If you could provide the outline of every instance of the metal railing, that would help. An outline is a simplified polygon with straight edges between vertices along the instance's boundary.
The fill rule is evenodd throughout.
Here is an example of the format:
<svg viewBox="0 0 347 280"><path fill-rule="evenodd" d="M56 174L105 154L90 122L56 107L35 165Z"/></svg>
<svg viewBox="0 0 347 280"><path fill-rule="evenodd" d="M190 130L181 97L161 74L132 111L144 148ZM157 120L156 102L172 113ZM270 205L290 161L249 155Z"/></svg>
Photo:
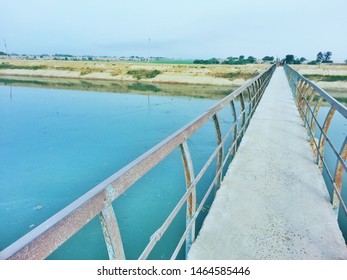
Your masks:
<svg viewBox="0 0 347 280"><path fill-rule="evenodd" d="M175 259L185 242L186 254L195 238L195 222L205 202L213 188L218 188L222 179L223 169L227 162L236 152L241 139L275 69L275 64L230 94L199 117L183 127L123 168L92 189L46 221L0 252L0 259L43 259L47 257L95 217L99 216L108 253L110 259L125 259L123 244L114 209L111 203L121 195L145 174L176 149L180 149L184 169L186 185L186 191L165 221L152 236L148 244L138 259L146 259L156 244L161 238L182 207L186 204L186 229L172 255L171 259ZM187 139L206 123L212 119L216 132L217 146L197 176L194 175L193 163L189 149ZM196 201L196 185L216 157L217 164L215 176L212 182L198 207ZM231 110L230 118L234 121L223 139L218 114L225 106L230 106ZM240 99L241 113L237 115L235 105L236 98ZM231 144L226 153L224 145L227 139L231 139Z"/></svg>
<svg viewBox="0 0 347 280"><path fill-rule="evenodd" d="M346 135L340 147L336 147L327 134L333 117L336 112L346 119L347 117L347 108L322 89L304 77L287 64L284 68L298 108L301 117L307 130L310 142L317 163L322 173L324 169L326 173L325 179L326 184L332 186L331 202L337 218L341 207L345 215L347 215L346 203L342 197L341 193L343 184L343 177L347 172L346 160L347 156L347 137ZM325 146L327 142L336 158L334 172L330 172L325 155ZM322 104L327 104L329 110L322 125L318 121L317 117ZM316 128L320 129L317 132Z"/></svg>

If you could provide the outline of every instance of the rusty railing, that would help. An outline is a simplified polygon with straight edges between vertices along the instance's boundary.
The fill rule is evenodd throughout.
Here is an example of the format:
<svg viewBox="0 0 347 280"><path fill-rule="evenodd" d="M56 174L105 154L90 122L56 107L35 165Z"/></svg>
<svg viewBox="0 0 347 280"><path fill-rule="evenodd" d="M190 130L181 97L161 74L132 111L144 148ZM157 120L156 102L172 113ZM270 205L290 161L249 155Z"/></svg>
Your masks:
<svg viewBox="0 0 347 280"><path fill-rule="evenodd" d="M322 173L324 169L327 176L324 176L327 185L333 186L330 196L332 205L338 218L340 207L347 216L346 203L341 194L343 183L343 177L347 172L346 160L347 156L347 136L343 139L341 146L337 147L328 136L328 131L333 117L336 112L346 119L347 117L347 108L340 103L325 91L304 77L287 64L284 68L298 108L301 117L307 130L309 140L317 163ZM331 172L326 160L325 147L327 142L336 158L334 172ZM317 117L323 103L330 108L321 126Z"/></svg>
<svg viewBox="0 0 347 280"><path fill-rule="evenodd" d="M186 254L195 238L195 222L207 198L213 188L218 188L222 179L223 169L227 162L236 152L241 139L268 83L275 69L275 65L273 65L223 99L199 117L183 127L123 168L99 184L65 208L0 252L0 259L44 259L58 248L95 217L99 216L108 253L110 259L125 259L125 255L121 237L114 209L111 203L121 195L145 174L170 154L175 149L180 149L186 181L186 191L165 221L152 236L147 246L138 259L146 259L156 244L160 239L182 207L186 204L186 229L172 255L171 259L175 259L185 242ZM193 163L189 149L187 139L206 123L212 120L216 131L217 146L197 176L194 175ZM217 164L215 176L198 207L196 201L196 185L216 157ZM223 139L217 112L229 105L231 109L230 117L233 123ZM237 115L235 107L236 98L240 99L241 113ZM231 144L226 153L224 146L228 138Z"/></svg>

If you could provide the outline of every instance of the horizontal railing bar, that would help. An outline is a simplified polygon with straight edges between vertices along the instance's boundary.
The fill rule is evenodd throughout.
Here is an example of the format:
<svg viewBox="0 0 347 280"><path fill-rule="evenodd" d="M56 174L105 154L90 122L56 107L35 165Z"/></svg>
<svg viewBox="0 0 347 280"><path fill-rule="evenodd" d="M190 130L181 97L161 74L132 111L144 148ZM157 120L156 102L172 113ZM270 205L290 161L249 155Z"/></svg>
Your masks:
<svg viewBox="0 0 347 280"><path fill-rule="evenodd" d="M146 259L155 245L160 239L170 225L173 220L177 215L183 206L187 199L189 195L194 189L212 162L216 157L220 149L225 143L226 139L230 136L233 129L234 123L222 140L220 144L216 148L191 184L175 207L160 228L154 233L150 239L150 243L147 244L147 246L138 259L141 260Z"/></svg>
<svg viewBox="0 0 347 280"><path fill-rule="evenodd" d="M191 185L169 216L162 226L157 230L151 238L151 242L147 246L139 258L140 261L147 258L150 252L154 247L155 243L160 240L161 236L163 235L170 224L174 218L182 208L187 198L192 191L200 180L205 172L212 162L215 157L216 157L219 150L225 143L226 139L228 138L242 116L242 115L250 105L250 102L245 109L240 112L239 116L233 124L225 136L222 141L217 147L204 166L194 180ZM237 136L231 147L228 151L228 154L219 170L223 169L229 157L234 146L239 139L240 135L240 131L243 130L246 125L245 123L237 134ZM186 230L181 238L180 242L176 249L179 247L179 249L176 253L176 257L183 244L185 239L186 239L187 235L191 229L191 226L186 229ZM216 176L212 183L212 187L220 173L218 171ZM195 219L191 221L192 226L195 220ZM256 110L254 107L252 111Z"/></svg>
<svg viewBox="0 0 347 280"><path fill-rule="evenodd" d="M0 259L43 259L51 253L65 241L78 231L83 226L101 212L99 209L104 209L106 205L105 201L106 195L106 190L103 191L95 195L93 203L84 200L84 197L81 197L34 229L0 252ZM63 241L61 239L55 238L64 230L64 236L69 237ZM42 250L35 250L38 246Z"/></svg>
<svg viewBox="0 0 347 280"><path fill-rule="evenodd" d="M322 155L320 150L315 140L313 140L318 155L325 168L326 171L329 179L333 186L333 196L334 194L334 190L341 204L346 215L347 215L347 209L342 197L339 192L337 188L335 183L335 179L333 178L325 160L324 155ZM344 167L345 169L346 165L341 156L336 150L334 145L330 142L330 140L326 134L325 135L324 129L321 128L317 120L314 116L312 111L310 107L309 109L314 118L316 122L316 124L324 135L329 142L329 144L333 150L334 150L338 160L341 162L343 167ZM307 120L307 116L305 114L304 117L310 131L312 131L312 128ZM306 98L304 98L305 102L307 102ZM302 93L298 90L300 94Z"/></svg>
<svg viewBox="0 0 347 280"><path fill-rule="evenodd" d="M321 126L314 114L314 113L310 107L306 98L303 98L312 116L312 118L315 121L315 125L318 126L319 129L321 133L325 138L325 140L326 140L333 151L337 159L341 164L345 171L347 172L347 166L340 154L336 149L334 145L331 141L327 134L326 134L324 130ZM311 132L310 132L314 139L314 135L312 133L312 127L308 122L306 114L303 114L305 121L308 126L308 127ZM319 151L320 158L322 159L324 156L325 155L322 156L319 149L320 145L317 146L315 139L314 141L316 148L316 150ZM298 88L298 92L301 94L302 98L303 96L300 90ZM311 122L312 124L312 120L311 119ZM303 112L302 109L301 112Z"/></svg>
<svg viewBox="0 0 347 280"><path fill-rule="evenodd" d="M322 155L320 150L318 146L317 145L316 141L314 139L313 143L314 142L316 149L320 159L323 164L323 166L325 169L327 173L329 179L332 184L336 194L337 195L340 202L343 207L343 209L346 215L347 215L347 209L342 197L339 192L336 186L335 181L331 173L325 160L323 155ZM311 126L307 123L309 127Z"/></svg>
<svg viewBox="0 0 347 280"><path fill-rule="evenodd" d="M146 259L154 247L155 245L160 239L170 225L173 220L177 215L182 208L188 197L194 189L196 187L192 184L187 190L168 217L162 225L162 226L158 228L158 230L150 237L150 241L142 253L139 258L139 260L143 260Z"/></svg>
<svg viewBox="0 0 347 280"><path fill-rule="evenodd" d="M208 167L212 162L215 157L216 157L219 150L225 143L226 139L230 136L232 131L234 130L234 125L235 127L242 116L243 111L245 111L251 104L250 102L245 109L240 112L239 116L233 124L221 142L214 151L198 175L192 183L191 186L184 195L184 198L187 198L188 196L198 183ZM241 133L240 132L247 126L244 124L239 132L238 130L237 136L230 147L221 167L219 168L217 173L215 177L210 186L211 190L218 176L221 172L230 156L233 149L240 137ZM183 244L185 239L186 239L187 235L191 229L191 226L189 226L184 233L171 259L176 257ZM180 200L180 201L176 207L180 204L179 208L177 212L181 209L185 201ZM155 234L156 236L157 234L161 237L163 233L160 227ZM148 256L141 255L139 259L144 259ZM256 105L249 114L248 117L256 109ZM195 220L192 218L191 224L192 226ZM198 207L197 212L200 212L199 209ZM153 238L158 240L161 238ZM175 217L178 214L176 213ZM254 96L251 100L253 100ZM200 204L203 205L203 203Z"/></svg>
<svg viewBox="0 0 347 280"><path fill-rule="evenodd" d="M49 255L74 234L101 212L113 201L123 193L131 186L181 144L214 115L244 91L266 73L272 73L275 66L273 65L231 93L214 106L158 144L99 184L53 216L0 252L0 259L16 258L21 259L43 259ZM265 80L264 85L269 78L270 74ZM245 130L244 125L241 130Z"/></svg>
<svg viewBox="0 0 347 280"><path fill-rule="evenodd" d="M291 66L287 65L286 65L288 68L296 72L292 72L295 73L301 79L305 81L315 90L330 104L339 112L346 118L347 118L347 109L338 101L328 93L306 78L292 68Z"/></svg>
<svg viewBox="0 0 347 280"><path fill-rule="evenodd" d="M336 187L336 185L334 182L333 184L335 192L332 194L336 194L339 200L340 206L342 206L342 208L344 212L344 213L347 217L347 207L340 193Z"/></svg>
<svg viewBox="0 0 347 280"><path fill-rule="evenodd" d="M317 102L313 111L304 93L311 88L311 94L319 94L319 100L326 100L331 107L329 112L326 118L327 120L332 109L340 113L343 117L347 118L347 108L345 107L335 99L323 90L300 74L291 67L286 64L285 68L287 75L289 81L294 95L294 89L296 93L295 99L300 94L300 101L296 100L297 102L302 104L302 99L307 107L306 112L301 108L305 106L298 105L300 112L303 116L304 121L309 130L310 142L312 137L315 148L316 156L316 160L323 173L324 169L327 175L325 178L326 182L330 181L332 185L332 193L331 202L335 208L335 194L337 196L338 200L344 211L345 215L347 215L347 208L339 189L335 182L336 178L332 176L321 149L321 143L322 139L328 143L336 158L337 167L340 164L342 168L341 172L347 172L347 167L346 163L343 159L342 154L338 151L328 135L324 128L321 126L316 117L316 113L318 112L317 107L320 101ZM314 124L320 131L319 143L317 143L312 127ZM310 123L308 120L308 111L311 115ZM310 100L314 100L312 96ZM321 166L319 162L323 163ZM326 121L325 119L324 127ZM336 208L338 211L338 206Z"/></svg>
<svg viewBox="0 0 347 280"><path fill-rule="evenodd" d="M240 135L238 132L239 136L234 140L230 148L229 148L226 156L221 167L218 170L216 175L203 199L194 216L193 216L191 221L182 236L174 252L171 257L171 260L175 259L180 251L185 239L196 219L200 213L203 206L207 198L212 190L215 183L219 174L221 173L232 152L234 147L239 139ZM224 137L227 138L227 137L228 136Z"/></svg>
<svg viewBox="0 0 347 280"><path fill-rule="evenodd" d="M334 190L335 192L335 193L338 197L339 201L343 207L343 209L345 213L346 216L347 214L347 208L341 195L337 188L337 187L329 169L328 168L327 164L324 158L322 159L321 159L329 178L331 183L332 183L333 188L333 192L332 195L334 195Z"/></svg>
<svg viewBox="0 0 347 280"><path fill-rule="evenodd" d="M202 208L207 199L211 192L217 180L219 174L220 176L222 168L222 166L217 173L215 177L209 187L197 209L185 231L178 244L172 256L175 254L175 258L176 257L180 250L189 231L190 231L193 224L196 220L201 211Z"/></svg>
<svg viewBox="0 0 347 280"><path fill-rule="evenodd" d="M327 134L321 126L318 121L309 105L310 104L307 104L310 111L314 120L320 131L324 136L326 141L328 142L335 155L338 160L342 165L345 171L347 172L347 166L340 154L336 149L334 144L331 141ZM310 130L311 131L312 131L312 127L309 124L307 120L306 116L304 116L307 124L309 126ZM304 100L307 103L307 101L305 97ZM299 90L300 94L302 93ZM318 147L316 147L317 149L318 151Z"/></svg>

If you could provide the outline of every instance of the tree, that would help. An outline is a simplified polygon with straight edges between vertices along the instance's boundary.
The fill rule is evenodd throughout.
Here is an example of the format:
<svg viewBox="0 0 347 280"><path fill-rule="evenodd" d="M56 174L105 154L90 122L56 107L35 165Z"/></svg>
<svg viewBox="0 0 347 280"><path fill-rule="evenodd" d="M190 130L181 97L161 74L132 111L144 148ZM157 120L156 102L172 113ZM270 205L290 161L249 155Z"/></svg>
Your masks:
<svg viewBox="0 0 347 280"><path fill-rule="evenodd" d="M300 59L299 58L295 58L293 62L293 64L301 64L302 63Z"/></svg>
<svg viewBox="0 0 347 280"><path fill-rule="evenodd" d="M219 64L219 60L215 58L211 58L210 60L209 58L209 64Z"/></svg>
<svg viewBox="0 0 347 280"><path fill-rule="evenodd" d="M316 65L318 63L317 60L313 60L307 63L309 65Z"/></svg>
<svg viewBox="0 0 347 280"><path fill-rule="evenodd" d="M294 55L288 54L287 56L286 54L285 62L288 64L293 64L294 62Z"/></svg>
<svg viewBox="0 0 347 280"><path fill-rule="evenodd" d="M229 64L233 65L238 64L245 63L243 60L242 62L238 59L240 58L234 57L228 57L227 60L224 61L223 64Z"/></svg>
<svg viewBox="0 0 347 280"><path fill-rule="evenodd" d="M323 62L322 60L323 64L325 62L330 62L331 56L332 56L332 52L328 51L324 53L323 56Z"/></svg>
<svg viewBox="0 0 347 280"><path fill-rule="evenodd" d="M222 62L223 64L238 65L251 64L256 63L257 59L256 58L252 56L248 56L247 58L243 55L238 56L240 57L231 57L233 56L227 57L227 59Z"/></svg>
<svg viewBox="0 0 347 280"><path fill-rule="evenodd" d="M248 62L248 63L252 64L256 62L256 58L252 56L248 56L247 60Z"/></svg>
<svg viewBox="0 0 347 280"><path fill-rule="evenodd" d="M302 63L307 60L306 58L302 57L300 59L301 64Z"/></svg>
<svg viewBox="0 0 347 280"><path fill-rule="evenodd" d="M193 63L196 64L219 64L219 60L215 58L212 58L208 60L194 60Z"/></svg>
<svg viewBox="0 0 347 280"><path fill-rule="evenodd" d="M267 61L270 62L274 61L274 57L272 56L266 56L262 58L263 61Z"/></svg>
<svg viewBox="0 0 347 280"><path fill-rule="evenodd" d="M323 59L324 57L322 52L319 52L317 55L317 59L315 59L319 62L323 61Z"/></svg>
<svg viewBox="0 0 347 280"><path fill-rule="evenodd" d="M317 61L323 63L329 63L333 62L331 60L332 52L328 51L326 52L319 52L317 55Z"/></svg>

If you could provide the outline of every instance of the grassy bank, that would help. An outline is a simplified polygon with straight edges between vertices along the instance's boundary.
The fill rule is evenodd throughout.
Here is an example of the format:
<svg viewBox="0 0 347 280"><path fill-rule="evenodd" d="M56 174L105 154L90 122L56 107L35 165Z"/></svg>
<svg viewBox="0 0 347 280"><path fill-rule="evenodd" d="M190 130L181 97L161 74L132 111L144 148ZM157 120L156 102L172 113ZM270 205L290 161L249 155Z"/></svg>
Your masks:
<svg viewBox="0 0 347 280"><path fill-rule="evenodd" d="M269 65L254 64L252 65L204 65L184 64L142 63L120 62L73 61L39 60L26 60L4 59L0 61L0 75L5 76L39 77L84 79L89 80L100 80L123 81L133 82L138 81L149 83L188 84L205 85L238 86L242 84L248 79L252 78L262 71L269 67Z"/></svg>
<svg viewBox="0 0 347 280"><path fill-rule="evenodd" d="M303 76L312 81L314 81L335 82L340 81L347 82L347 75L328 75L310 74L304 74Z"/></svg>
<svg viewBox="0 0 347 280"><path fill-rule="evenodd" d="M202 97L221 96L226 94L269 67L269 65L256 64L242 65L200 65L192 64L116 62L80 61L34 60L1 59L0 64L0 83L10 85L18 85L63 88L70 88L86 90L117 92L133 92L146 94L150 91L158 94L191 95ZM347 96L347 65L295 65L295 69L322 88L326 90L345 104Z"/></svg>
<svg viewBox="0 0 347 280"><path fill-rule="evenodd" d="M149 95L168 96L184 96L201 98L220 99L224 97L234 90L234 87L230 87L210 85L194 85L186 84L188 85L176 84L163 84L143 83L138 81L134 82L118 82L114 81L73 79L53 78L40 78L24 77L0 76L0 85L11 86L18 86L42 88L50 88L74 90L80 90L104 92L125 93L132 93Z"/></svg>
<svg viewBox="0 0 347 280"><path fill-rule="evenodd" d="M0 69L23 69L32 70L47 69L47 66L45 65L19 65L7 63L5 63L4 62L0 64Z"/></svg>

